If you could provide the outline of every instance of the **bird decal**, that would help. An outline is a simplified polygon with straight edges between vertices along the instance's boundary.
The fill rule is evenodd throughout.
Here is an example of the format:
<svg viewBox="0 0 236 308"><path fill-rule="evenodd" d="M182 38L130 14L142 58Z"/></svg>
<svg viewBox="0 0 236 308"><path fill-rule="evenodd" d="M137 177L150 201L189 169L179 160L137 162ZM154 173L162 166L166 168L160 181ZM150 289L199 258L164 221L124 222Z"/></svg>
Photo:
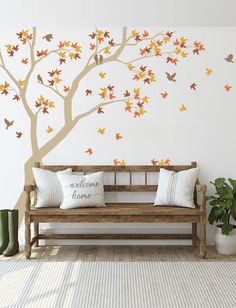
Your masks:
<svg viewBox="0 0 236 308"><path fill-rule="evenodd" d="M167 72L165 73L168 80L174 82L176 82L175 76L176 78L176 73L171 74Z"/></svg>
<svg viewBox="0 0 236 308"><path fill-rule="evenodd" d="M9 120L5 118L4 121L6 126L6 130L14 124L14 123L13 119L12 121L9 121Z"/></svg>
<svg viewBox="0 0 236 308"><path fill-rule="evenodd" d="M103 56L101 55L100 54L99 59L100 64L102 64L103 60Z"/></svg>
<svg viewBox="0 0 236 308"><path fill-rule="evenodd" d="M52 34L48 34L46 35L42 38L49 42L51 42L52 38L53 40L53 35Z"/></svg>
<svg viewBox="0 0 236 308"><path fill-rule="evenodd" d="M230 63L234 63L233 58L234 58L233 54L229 54L225 59L226 61Z"/></svg>
<svg viewBox="0 0 236 308"><path fill-rule="evenodd" d="M99 64L98 55L96 54L94 55L94 59L96 63L97 66Z"/></svg>
<svg viewBox="0 0 236 308"><path fill-rule="evenodd" d="M43 80L40 74L38 74L37 77L38 82L42 84L43 84Z"/></svg>

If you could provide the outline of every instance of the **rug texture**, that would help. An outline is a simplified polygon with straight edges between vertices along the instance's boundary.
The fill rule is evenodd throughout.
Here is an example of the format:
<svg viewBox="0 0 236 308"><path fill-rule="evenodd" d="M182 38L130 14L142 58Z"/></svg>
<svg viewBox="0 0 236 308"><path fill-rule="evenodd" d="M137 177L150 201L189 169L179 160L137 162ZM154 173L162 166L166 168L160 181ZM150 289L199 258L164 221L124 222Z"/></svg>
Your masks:
<svg viewBox="0 0 236 308"><path fill-rule="evenodd" d="M188 308L199 307L203 308L218 307L236 308L236 263L232 262L148 262L55 262L15 262L0 262L0 307L23 307L58 308L62 307L95 308Z"/></svg>

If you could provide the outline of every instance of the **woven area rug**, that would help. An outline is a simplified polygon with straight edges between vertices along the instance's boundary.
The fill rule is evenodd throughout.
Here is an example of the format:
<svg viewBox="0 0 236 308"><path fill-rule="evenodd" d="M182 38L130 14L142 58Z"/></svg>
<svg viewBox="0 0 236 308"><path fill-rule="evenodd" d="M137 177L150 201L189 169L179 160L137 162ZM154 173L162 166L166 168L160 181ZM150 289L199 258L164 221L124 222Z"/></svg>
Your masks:
<svg viewBox="0 0 236 308"><path fill-rule="evenodd" d="M210 307L231 308L236 308L236 263L229 262L140 262L48 262L0 262L0 307L29 307L58 308L62 307L95 308L173 308L192 308L197 307L206 308Z"/></svg>

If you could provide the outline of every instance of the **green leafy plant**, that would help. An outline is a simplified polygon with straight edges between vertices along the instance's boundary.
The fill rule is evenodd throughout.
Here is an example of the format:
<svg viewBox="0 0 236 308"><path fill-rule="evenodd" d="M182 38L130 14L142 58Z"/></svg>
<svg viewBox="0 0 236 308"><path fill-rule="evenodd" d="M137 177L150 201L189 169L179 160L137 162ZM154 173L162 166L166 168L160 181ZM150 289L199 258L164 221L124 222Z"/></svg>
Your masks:
<svg viewBox="0 0 236 308"><path fill-rule="evenodd" d="M210 182L215 186L215 195L208 196L207 199L212 207L208 219L209 223L212 224L215 222L217 223L217 226L220 226L222 230L222 234L228 235L233 230L234 226L231 222L231 218L236 219L236 180L229 178L227 183L226 178L217 178L214 182Z"/></svg>

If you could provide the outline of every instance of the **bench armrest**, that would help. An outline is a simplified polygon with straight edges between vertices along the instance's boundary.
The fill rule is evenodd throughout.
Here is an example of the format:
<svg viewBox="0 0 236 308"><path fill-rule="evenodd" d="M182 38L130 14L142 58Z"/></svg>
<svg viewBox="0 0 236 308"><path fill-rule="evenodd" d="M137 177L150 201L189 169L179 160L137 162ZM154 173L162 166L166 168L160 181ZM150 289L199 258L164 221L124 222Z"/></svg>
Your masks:
<svg viewBox="0 0 236 308"><path fill-rule="evenodd" d="M30 210L31 200L31 196L30 198L31 192L32 192L36 190L36 186L35 183L30 184L32 185L24 185L24 190L26 193L26 199L25 208L27 211Z"/></svg>
<svg viewBox="0 0 236 308"><path fill-rule="evenodd" d="M30 185L24 185L24 191L26 192L30 192L35 191L36 187L36 186L34 183Z"/></svg>
<svg viewBox="0 0 236 308"><path fill-rule="evenodd" d="M200 211L205 212L206 210L206 196L207 186L204 184L198 184L200 183L196 184L196 192L198 193L199 199L198 206L199 204L200 210Z"/></svg>

